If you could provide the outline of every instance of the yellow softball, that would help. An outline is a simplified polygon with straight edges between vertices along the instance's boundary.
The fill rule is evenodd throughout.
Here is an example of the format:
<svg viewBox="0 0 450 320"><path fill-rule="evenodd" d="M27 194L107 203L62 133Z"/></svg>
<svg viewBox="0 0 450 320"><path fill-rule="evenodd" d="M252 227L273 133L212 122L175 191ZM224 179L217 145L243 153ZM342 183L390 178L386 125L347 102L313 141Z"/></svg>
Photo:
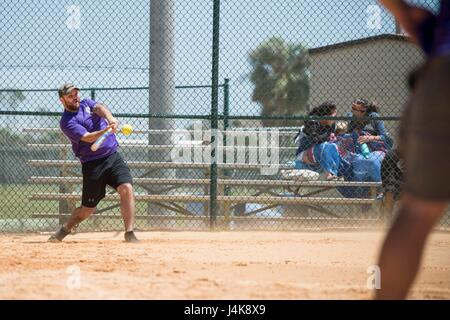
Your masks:
<svg viewBox="0 0 450 320"><path fill-rule="evenodd" d="M121 129L121 131L125 136L129 136L133 131L133 130L132 126L128 124L124 124Z"/></svg>

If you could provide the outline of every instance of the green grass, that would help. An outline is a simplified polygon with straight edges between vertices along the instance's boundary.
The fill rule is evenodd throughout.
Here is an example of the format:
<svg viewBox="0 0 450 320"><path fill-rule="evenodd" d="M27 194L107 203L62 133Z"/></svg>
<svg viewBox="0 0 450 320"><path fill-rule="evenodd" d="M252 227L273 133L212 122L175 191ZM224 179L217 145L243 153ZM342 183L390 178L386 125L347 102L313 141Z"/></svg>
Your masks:
<svg viewBox="0 0 450 320"><path fill-rule="evenodd" d="M57 212L58 208L58 201L40 201L30 200L29 197L34 193L51 192L55 192L58 190L58 186L45 185L0 185L0 218L26 218L31 217L33 213L53 212Z"/></svg>
<svg viewBox="0 0 450 320"><path fill-rule="evenodd" d="M34 193L48 193L59 192L59 187L56 185L0 185L0 219L11 218L21 219L25 218L29 218L36 213L57 213L59 210L59 202L54 200L29 200L30 196ZM147 202L136 202L136 214L146 214L147 210ZM98 207L99 211L100 209L115 205L119 202L101 201ZM175 191L179 193L189 193L193 191L188 188L183 188ZM117 214L120 218L120 210L118 207L107 211L110 213ZM145 191L137 188L136 192L141 193L145 193ZM81 193L80 187L78 185L77 190ZM81 202L77 201L76 205L79 206ZM111 191L111 189L107 189L107 193Z"/></svg>

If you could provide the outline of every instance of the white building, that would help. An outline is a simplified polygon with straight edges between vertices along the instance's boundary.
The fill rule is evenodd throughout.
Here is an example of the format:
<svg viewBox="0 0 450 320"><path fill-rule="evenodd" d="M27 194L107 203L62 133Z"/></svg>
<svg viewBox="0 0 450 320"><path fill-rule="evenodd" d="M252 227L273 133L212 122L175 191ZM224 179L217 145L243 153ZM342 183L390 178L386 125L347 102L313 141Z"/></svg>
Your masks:
<svg viewBox="0 0 450 320"><path fill-rule="evenodd" d="M400 116L408 96L408 86L407 79L409 72L424 61L424 56L420 48L414 44L405 35L385 34L376 36L330 45L309 50L311 62L310 96L309 103L310 108L314 107L327 100L336 101L339 115L343 115L351 109L351 102L357 97L366 98L374 101L380 108L381 116ZM386 124L391 134L395 135L397 130L397 124L389 120Z"/></svg>

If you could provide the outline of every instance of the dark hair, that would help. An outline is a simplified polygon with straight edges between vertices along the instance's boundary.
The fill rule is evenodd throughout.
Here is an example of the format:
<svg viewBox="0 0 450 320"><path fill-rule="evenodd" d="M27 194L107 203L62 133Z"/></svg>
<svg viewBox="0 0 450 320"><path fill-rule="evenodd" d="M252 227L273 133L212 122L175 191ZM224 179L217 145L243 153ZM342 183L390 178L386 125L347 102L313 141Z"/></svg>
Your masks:
<svg viewBox="0 0 450 320"><path fill-rule="evenodd" d="M327 101L316 107L311 110L308 115L311 116L330 116L337 108L336 104L334 102L328 101Z"/></svg>
<svg viewBox="0 0 450 320"><path fill-rule="evenodd" d="M353 101L353 103L354 104L360 105L366 108L366 114L369 114L373 112L377 112L378 114L378 108L373 102L366 99L360 98L357 99Z"/></svg>

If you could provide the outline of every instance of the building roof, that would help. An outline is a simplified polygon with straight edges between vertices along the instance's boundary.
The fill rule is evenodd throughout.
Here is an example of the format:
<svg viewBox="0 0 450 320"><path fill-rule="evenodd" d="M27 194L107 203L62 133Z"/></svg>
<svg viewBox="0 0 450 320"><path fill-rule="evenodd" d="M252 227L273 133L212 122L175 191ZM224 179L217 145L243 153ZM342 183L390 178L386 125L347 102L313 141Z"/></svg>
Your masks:
<svg viewBox="0 0 450 320"><path fill-rule="evenodd" d="M382 40L393 40L409 42L411 38L405 35L397 34L382 34L379 35L363 38L342 42L324 46L320 47L314 48L309 49L309 54L312 54L346 47Z"/></svg>

